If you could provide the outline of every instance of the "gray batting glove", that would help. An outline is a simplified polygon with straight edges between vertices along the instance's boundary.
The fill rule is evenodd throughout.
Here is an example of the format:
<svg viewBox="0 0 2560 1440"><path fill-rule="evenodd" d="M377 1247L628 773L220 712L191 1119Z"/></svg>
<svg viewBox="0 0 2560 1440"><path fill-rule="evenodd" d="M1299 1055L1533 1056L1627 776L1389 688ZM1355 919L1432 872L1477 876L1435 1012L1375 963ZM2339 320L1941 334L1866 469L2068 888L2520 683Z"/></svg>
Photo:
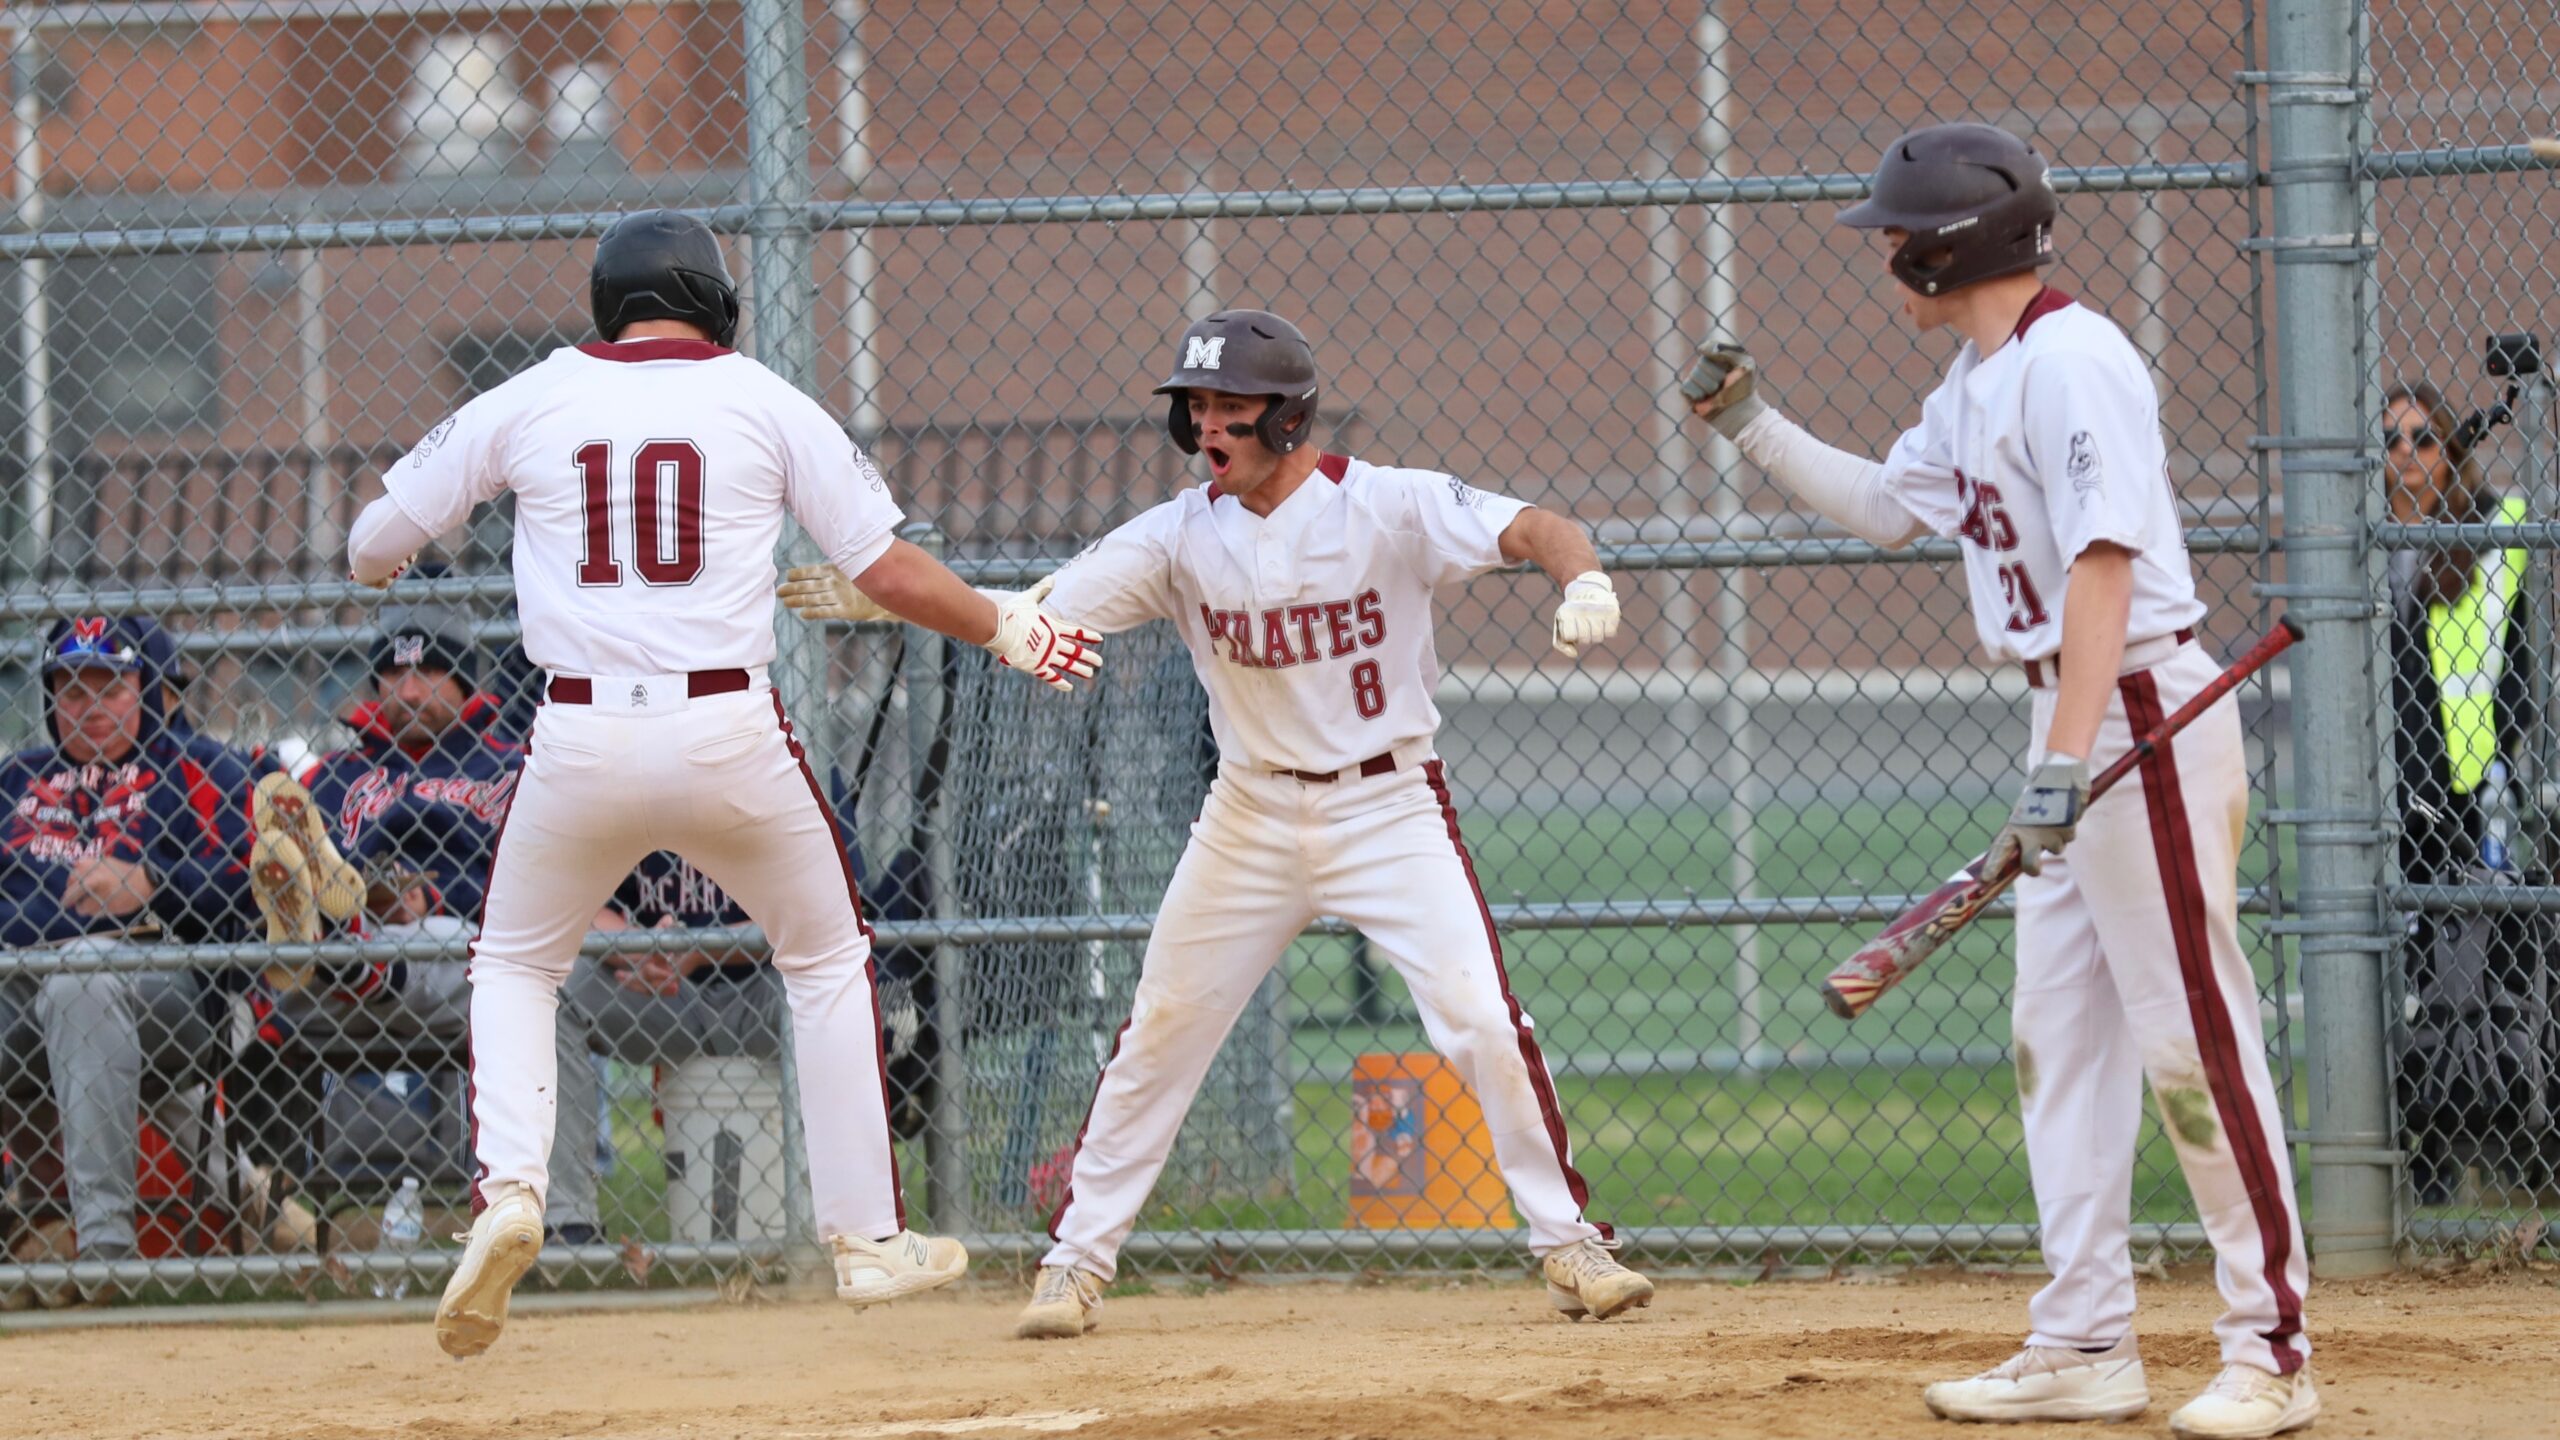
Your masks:
<svg viewBox="0 0 2560 1440"><path fill-rule="evenodd" d="M2009 859L2015 858L2023 874L2039 876L2045 855L2059 855L2071 840L2087 804L2090 785L2086 760L2057 757L2047 759L2029 778L2006 823L1987 853L1985 874L1998 874Z"/></svg>
<svg viewBox="0 0 2560 1440"><path fill-rule="evenodd" d="M1729 439L1733 439L1769 406L1756 395L1757 365L1742 346L1728 342L1709 342L1701 345L1690 369L1678 388L1695 413Z"/></svg>
<svg viewBox="0 0 2560 1440"><path fill-rule="evenodd" d="M829 562L792 567L776 590L779 599L804 621L838 620L858 623L892 621L898 618L872 600Z"/></svg>

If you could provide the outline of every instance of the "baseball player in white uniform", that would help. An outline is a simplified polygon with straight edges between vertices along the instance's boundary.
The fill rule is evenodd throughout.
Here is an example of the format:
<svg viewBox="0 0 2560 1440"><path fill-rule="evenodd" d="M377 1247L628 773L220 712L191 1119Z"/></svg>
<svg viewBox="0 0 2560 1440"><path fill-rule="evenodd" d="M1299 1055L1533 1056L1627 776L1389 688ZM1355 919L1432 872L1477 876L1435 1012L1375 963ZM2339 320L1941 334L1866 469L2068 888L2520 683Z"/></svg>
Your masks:
<svg viewBox="0 0 2560 1440"><path fill-rule="evenodd" d="M2237 927L2237 863L2248 799L2237 701L2223 699L2140 767L2141 782L2087 805L2088 778L2218 675L2192 636L2200 617L2147 366L2118 327L2039 281L2058 207L2041 158L1993 126L1954 123L1915 130L1885 156L1869 199L1843 213L1840 223L1882 232L1904 312L1921 331L1951 327L1965 342L1921 416L1881 464L1826 447L1770 406L1739 347L1707 346L1684 388L1696 411L1817 512L1866 540L1897 547L1926 532L1960 539L1974 616L1989 654L2022 667L2033 698L2023 791L1990 853L1993 868L2018 855L2014 1062L2050 1280L2032 1301L2025 1349L1981 1376L1929 1386L1924 1399L1939 1416L1963 1420L2122 1419L2141 1413L2149 1397L2134 1335L2129 1212L2143 1077L2147 1077L2215 1250L2226 1312L2216 1328L2225 1367L2210 1387L2171 1418L2182 1437L2267 1436L2308 1424L2318 1413L2301 1313L2308 1272L2281 1115L2265 1058L2257 993Z"/></svg>
<svg viewBox="0 0 2560 1440"><path fill-rule="evenodd" d="M496 839L481 926L470 960L472 1096L480 1211L436 1317L439 1344L457 1358L483 1352L503 1328L510 1289L537 1257L555 1116L554 1025L558 993L594 916L642 856L671 849L709 876L762 924L789 995L816 1221L832 1249L839 1297L864 1305L944 1284L967 1268L959 1242L907 1232L891 1148L869 939L833 818L769 683L774 550L787 511L829 559L900 617L987 646L1005 662L1062 689L1093 670L1097 637L1057 624L1026 599L998 606L893 532L902 517L877 471L817 403L731 348L739 307L714 238L698 220L664 210L625 217L599 241L589 290L601 341L565 349L461 408L394 466L350 535L350 571L360 583L387 584L418 549L506 490L516 494L513 566L526 652L549 676L510 811Z"/></svg>
<svg viewBox="0 0 2560 1440"><path fill-rule="evenodd" d="M1304 926L1322 914L1348 920L1404 974L1430 1037L1480 1099L1500 1169L1528 1225L1554 1305L1568 1315L1605 1318L1651 1300L1651 1283L1616 1262L1608 1228L1590 1220L1549 1074L1504 969L1502 948L1461 834L1441 762L1434 757L1434 591L1517 560L1533 562L1564 587L1552 640L1568 656L1616 633L1620 606L1585 533L1573 522L1434 471L1384 467L1308 447L1318 390L1312 350L1296 327L1268 312L1236 309L1192 325L1164 393L1177 446L1205 456L1212 479L1117 528L1032 591L1067 620L1109 634L1160 618L1177 626L1207 692L1221 764L1156 917L1130 1014L1098 1083L1031 1302L1016 1329L1025 1338L1081 1336L1096 1323L1104 1286L1212 1059L1247 1000ZM785 593L809 617L861 616L860 599L821 574Z"/></svg>

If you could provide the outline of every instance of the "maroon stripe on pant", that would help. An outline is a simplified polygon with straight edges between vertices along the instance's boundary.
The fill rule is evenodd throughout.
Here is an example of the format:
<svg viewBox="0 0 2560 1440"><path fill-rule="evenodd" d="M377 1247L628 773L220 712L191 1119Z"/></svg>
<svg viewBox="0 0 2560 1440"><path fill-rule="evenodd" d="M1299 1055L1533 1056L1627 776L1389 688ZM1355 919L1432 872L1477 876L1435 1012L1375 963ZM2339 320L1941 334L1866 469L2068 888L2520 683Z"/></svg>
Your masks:
<svg viewBox="0 0 2560 1440"><path fill-rule="evenodd" d="M2263 1334L2283 1375L2299 1370L2304 1358L2293 1342L2301 1332L2301 1301L2287 1280L2293 1225L2282 1191L2282 1152L2272 1145L2246 1087L2239 1036L2217 980L2211 949L2206 904L2172 739L2163 737L2140 767L2156 857L2197 1045L2217 1111L2241 1169L2262 1246L2263 1276L2278 1305L2278 1325ZM2119 685L2131 731L2139 736L2159 727L2165 715L2153 673L2144 671L2121 677Z"/></svg>
<svg viewBox="0 0 2560 1440"><path fill-rule="evenodd" d="M864 913L845 838L838 827L836 814L807 761L804 750L793 731L777 690L771 700L789 753L796 764L827 827L858 928L868 945L875 938ZM879 1072L882 1104L881 1121L889 1140L890 1179L899 1227L904 1231L907 1221L891 1116L884 1033L877 984L877 949L866 948L863 983L869 988L874 1016L875 1063Z"/></svg>
<svg viewBox="0 0 2560 1440"><path fill-rule="evenodd" d="M1588 1207L1588 1185L1570 1162L1568 1136L1552 1081L1521 1006L1509 984L1498 932L1461 833L1441 760L1425 761L1423 773L1446 821L1448 837L1459 858L1482 919L1497 978L1542 1115L1550 1142L1577 1209ZM1591 1221L1603 1239L1613 1238L1612 1228L1604 1222Z"/></svg>
<svg viewBox="0 0 2560 1440"><path fill-rule="evenodd" d="M469 1197L471 1210L475 1217L487 1206L481 1187L487 1176L487 1167L481 1159L478 1144L476 1059L469 1020L470 1007L467 988L465 1040L467 1141L472 1155L472 1180ZM508 822L511 818L515 794L511 786L508 808L501 814L492 842L487 872L482 879L480 913L474 917L474 933L466 951L466 983L467 987L481 936L485 933L489 904L494 888L498 859ZM528 733L516 774L520 778L530 763L534 741Z"/></svg>
<svg viewBox="0 0 2560 1440"><path fill-rule="evenodd" d="M1116 1059L1126 1034L1134 1018L1134 1001L1132 1013L1115 1033L1110 1051L1097 1075L1093 1097L1089 1100L1088 1109L1068 1150L1067 1183L1047 1222L1047 1233L1053 1241L1059 1239L1059 1230L1074 1196L1072 1185L1073 1163L1079 1156L1090 1125L1094 1109L1098 1104L1099 1092L1111 1062Z"/></svg>

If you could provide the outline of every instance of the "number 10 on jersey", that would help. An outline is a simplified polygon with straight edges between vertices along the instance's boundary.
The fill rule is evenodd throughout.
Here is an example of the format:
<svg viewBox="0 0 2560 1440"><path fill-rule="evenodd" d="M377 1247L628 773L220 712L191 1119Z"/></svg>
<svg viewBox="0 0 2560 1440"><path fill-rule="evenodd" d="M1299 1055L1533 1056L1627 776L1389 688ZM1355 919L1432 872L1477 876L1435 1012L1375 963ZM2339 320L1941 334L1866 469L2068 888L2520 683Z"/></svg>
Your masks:
<svg viewBox="0 0 2560 1440"><path fill-rule="evenodd" d="M705 568L702 525L705 461L700 449L690 440L650 440L632 455L629 480L632 562L644 583L653 586L682 586L696 580ZM621 567L616 558L612 528L613 447L607 441L584 443L572 457L582 479L585 554L575 576L581 587L607 587L621 584Z"/></svg>

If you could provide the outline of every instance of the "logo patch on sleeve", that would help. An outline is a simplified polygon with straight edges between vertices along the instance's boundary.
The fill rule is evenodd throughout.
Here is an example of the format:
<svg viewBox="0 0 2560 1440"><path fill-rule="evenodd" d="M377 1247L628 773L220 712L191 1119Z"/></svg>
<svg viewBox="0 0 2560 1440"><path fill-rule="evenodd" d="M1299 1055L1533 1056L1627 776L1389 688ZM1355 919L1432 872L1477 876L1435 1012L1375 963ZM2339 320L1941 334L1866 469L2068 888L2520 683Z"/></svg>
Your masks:
<svg viewBox="0 0 2560 1440"><path fill-rule="evenodd" d="M448 417L431 429L412 451L412 468L422 468L426 462L451 434L457 422L457 417Z"/></svg>
<svg viewBox="0 0 2560 1440"><path fill-rule="evenodd" d="M2075 491L2082 495L2084 505L2088 496L2095 492L2101 483L2103 467L2090 430L2074 432L2069 441L2069 451L2066 463L2066 475Z"/></svg>

